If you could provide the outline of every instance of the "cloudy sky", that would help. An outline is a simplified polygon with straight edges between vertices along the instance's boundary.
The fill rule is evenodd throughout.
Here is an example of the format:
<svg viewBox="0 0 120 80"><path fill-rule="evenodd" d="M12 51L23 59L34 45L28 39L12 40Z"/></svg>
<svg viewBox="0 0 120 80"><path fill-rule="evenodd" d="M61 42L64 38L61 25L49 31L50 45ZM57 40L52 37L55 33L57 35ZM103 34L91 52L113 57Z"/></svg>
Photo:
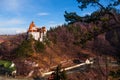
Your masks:
<svg viewBox="0 0 120 80"><path fill-rule="evenodd" d="M97 9L98 8L90 8L86 10L82 11L76 6L78 6L78 2L77 4L76 0L45 0L0 0L0 34L13 34L17 33L24 32L28 29L29 25L32 21L34 21L36 25L40 27L42 26L46 26L47 28L48 29L57 25L64 24L65 22L64 16L64 11L72 12L70 11L76 12L81 15L89 14L93 11Z"/></svg>

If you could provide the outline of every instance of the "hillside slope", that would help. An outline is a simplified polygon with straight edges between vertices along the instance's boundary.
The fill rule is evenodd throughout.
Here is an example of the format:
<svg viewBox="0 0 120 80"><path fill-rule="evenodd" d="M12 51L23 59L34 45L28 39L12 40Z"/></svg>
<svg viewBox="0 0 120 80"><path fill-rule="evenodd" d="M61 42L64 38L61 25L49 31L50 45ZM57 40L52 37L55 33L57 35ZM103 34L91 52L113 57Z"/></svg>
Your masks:
<svg viewBox="0 0 120 80"><path fill-rule="evenodd" d="M4 42L0 44L0 58L10 60L16 63L18 74L18 75L22 75L27 76L30 72L31 70L35 70L34 69L33 65L37 64L39 65L37 69L37 70L41 69L45 71L51 70L53 68L59 64L63 63L63 67L69 66L77 64L75 61L75 60L84 61L88 58L92 57L93 58L104 56L102 57L103 59L105 55L115 57L119 55L119 49L120 43L119 45L120 39L120 35L119 30L120 28L116 28L113 30L108 30L107 32L103 32L98 35L94 38L93 36L93 32L96 31L102 31L101 24L98 24L97 26L93 23L89 23L77 22L77 23L66 25L59 26L55 28L51 28L47 33L47 37L49 41L49 44L45 44L45 50L42 52L34 52L31 56L25 57L20 57L16 56L15 50L20 46L22 42L26 40L27 37L26 34L22 34L13 36L13 37L8 39ZM108 26L114 27L118 26L118 27L120 26L113 21ZM26 70L25 72L23 69L23 68ZM114 26L112 25L115 24ZM94 73L96 73L95 71Z"/></svg>

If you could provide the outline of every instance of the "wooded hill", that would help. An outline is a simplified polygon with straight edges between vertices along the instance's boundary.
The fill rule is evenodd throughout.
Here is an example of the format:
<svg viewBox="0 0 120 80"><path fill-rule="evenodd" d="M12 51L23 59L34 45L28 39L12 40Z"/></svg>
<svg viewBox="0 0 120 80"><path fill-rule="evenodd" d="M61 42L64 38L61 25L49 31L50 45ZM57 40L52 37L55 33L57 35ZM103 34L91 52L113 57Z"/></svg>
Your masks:
<svg viewBox="0 0 120 80"><path fill-rule="evenodd" d="M45 39L43 43L36 41L32 39L27 39L27 37L26 33L22 34L13 35L12 37L8 38L6 38L6 40L0 44L0 58L3 59L10 60L15 62L17 66L18 72L19 75L23 75L27 76L30 71L30 70L34 69L30 66L26 64L25 65L25 60L32 62L35 62L39 64L39 68L43 68L43 69L47 68L48 69L53 66L55 66L61 63L61 61L66 61L70 60L73 61L73 62L69 63L68 67L69 66L72 64L76 64L74 61L76 59L82 61L83 61L88 58L92 57L93 58L99 58L103 60L99 63L104 62L104 58L108 57L116 60L119 61L120 53L120 29L120 25L112 18L110 17L108 20L108 15L103 15L105 16L102 16L100 21L96 21L86 22L80 21L68 24L66 24L55 27L50 28L47 33L47 37ZM96 74L99 76L101 74L101 76L104 75L108 75L108 73L99 73L100 71L97 73L93 70L90 70L94 73L92 74ZM95 67L96 71L97 71L98 67ZM118 15L119 20L120 19L120 15ZM23 70L23 66L25 70L26 68L26 71ZM101 70L103 69L102 67Z"/></svg>

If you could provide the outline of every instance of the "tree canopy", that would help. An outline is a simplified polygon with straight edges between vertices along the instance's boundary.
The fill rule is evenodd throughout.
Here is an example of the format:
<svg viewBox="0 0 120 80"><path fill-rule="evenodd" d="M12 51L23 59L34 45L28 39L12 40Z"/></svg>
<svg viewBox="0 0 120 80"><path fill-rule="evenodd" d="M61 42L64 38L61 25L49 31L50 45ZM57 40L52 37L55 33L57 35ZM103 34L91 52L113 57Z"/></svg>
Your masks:
<svg viewBox="0 0 120 80"><path fill-rule="evenodd" d="M66 10L64 16L66 21L70 23L81 21L89 22L90 21L96 20L100 20L99 17L100 16L105 16L103 15L107 14L113 17L116 22L119 23L120 23L119 19L117 18L117 14L118 12L119 14L120 10L119 10L115 7L120 6L120 0L108 0L106 4L101 3L101 0L77 0L78 4L78 7L82 10L83 10L89 7L90 6L96 7L94 6L98 7L98 11L97 9L96 11L91 14L93 15L87 16L89 15L82 17L81 17L74 12L70 12L69 14ZM98 18L95 17L96 15L97 17Z"/></svg>
<svg viewBox="0 0 120 80"><path fill-rule="evenodd" d="M79 6L78 6L81 10L88 7L88 5L91 5L91 6L98 6L100 8L105 10L108 10L112 8L117 6L120 5L120 0L108 0L108 5L105 4L105 5L100 3L101 0L77 0L78 3L79 3ZM105 6L106 5L106 6Z"/></svg>
<svg viewBox="0 0 120 80"><path fill-rule="evenodd" d="M81 21L81 17L80 16L75 13L77 12L74 12L68 13L66 10L64 16L65 17L65 21L69 22L67 23L72 23L76 22Z"/></svg>

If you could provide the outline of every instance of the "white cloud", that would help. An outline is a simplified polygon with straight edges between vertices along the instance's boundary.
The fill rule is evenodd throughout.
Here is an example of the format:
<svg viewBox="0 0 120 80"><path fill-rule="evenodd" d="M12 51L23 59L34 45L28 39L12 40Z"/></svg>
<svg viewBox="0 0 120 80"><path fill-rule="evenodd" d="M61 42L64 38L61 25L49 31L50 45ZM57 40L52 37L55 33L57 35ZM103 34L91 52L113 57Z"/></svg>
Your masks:
<svg viewBox="0 0 120 80"><path fill-rule="evenodd" d="M22 33L28 31L24 28L11 28L7 27L9 28L0 28L0 35L5 34L15 34Z"/></svg>
<svg viewBox="0 0 120 80"><path fill-rule="evenodd" d="M48 23L47 27L48 25L48 29L51 27L55 27L63 24L64 23Z"/></svg>
<svg viewBox="0 0 120 80"><path fill-rule="evenodd" d="M19 33L23 33L28 31L25 29L19 29L21 28L17 29L16 30L17 35Z"/></svg>
<svg viewBox="0 0 120 80"><path fill-rule="evenodd" d="M0 18L0 34L11 34L20 33L25 31L24 27L23 29L24 24L26 24L26 23L24 19L16 18L9 18L11 19L5 18Z"/></svg>
<svg viewBox="0 0 120 80"><path fill-rule="evenodd" d="M17 13L19 13L19 11L23 9L25 2L25 0L0 0L0 9L6 11Z"/></svg>
<svg viewBox="0 0 120 80"><path fill-rule="evenodd" d="M42 12L37 14L39 16L46 16L50 14L46 12Z"/></svg>
<svg viewBox="0 0 120 80"><path fill-rule="evenodd" d="M20 5L19 6L20 2L19 4L18 0L7 0L7 3L6 0L5 1L5 4L7 4L6 7L8 10L15 10L19 9Z"/></svg>
<svg viewBox="0 0 120 80"><path fill-rule="evenodd" d="M21 4L20 0L2 0L0 4L3 9L9 11L18 11L20 8L20 4Z"/></svg>
<svg viewBox="0 0 120 80"><path fill-rule="evenodd" d="M63 22L59 23L58 23L54 21L49 21L47 26L51 27L55 27L63 24Z"/></svg>
<svg viewBox="0 0 120 80"><path fill-rule="evenodd" d="M0 25L1 27L6 26L11 26L14 25L12 26L17 25L24 24L26 22L24 20L16 18L12 18L10 19L0 19Z"/></svg>

